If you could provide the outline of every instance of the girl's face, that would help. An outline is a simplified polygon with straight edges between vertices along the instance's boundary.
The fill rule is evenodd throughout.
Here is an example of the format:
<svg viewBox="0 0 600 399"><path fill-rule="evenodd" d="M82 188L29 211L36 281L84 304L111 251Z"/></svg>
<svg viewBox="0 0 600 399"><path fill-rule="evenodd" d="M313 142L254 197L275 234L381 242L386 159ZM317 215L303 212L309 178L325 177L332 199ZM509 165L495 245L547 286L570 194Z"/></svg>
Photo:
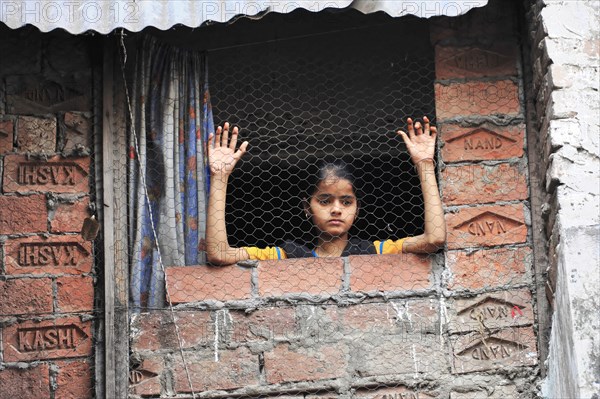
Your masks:
<svg viewBox="0 0 600 399"><path fill-rule="evenodd" d="M357 215L358 209L357 201L352 184L349 180L332 176L321 181L317 187L315 192L310 199L307 210L312 216L313 223L320 230L323 239L334 237L346 237Z"/></svg>

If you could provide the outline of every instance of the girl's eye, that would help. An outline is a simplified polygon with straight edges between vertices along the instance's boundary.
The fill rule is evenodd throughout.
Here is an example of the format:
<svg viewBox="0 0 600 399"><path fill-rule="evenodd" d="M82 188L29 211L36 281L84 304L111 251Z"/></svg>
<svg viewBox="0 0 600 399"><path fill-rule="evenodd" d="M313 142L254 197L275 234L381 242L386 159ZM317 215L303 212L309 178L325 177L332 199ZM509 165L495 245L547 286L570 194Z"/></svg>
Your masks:
<svg viewBox="0 0 600 399"><path fill-rule="evenodd" d="M328 199L318 199L318 203L321 205L326 205L330 203L330 200Z"/></svg>

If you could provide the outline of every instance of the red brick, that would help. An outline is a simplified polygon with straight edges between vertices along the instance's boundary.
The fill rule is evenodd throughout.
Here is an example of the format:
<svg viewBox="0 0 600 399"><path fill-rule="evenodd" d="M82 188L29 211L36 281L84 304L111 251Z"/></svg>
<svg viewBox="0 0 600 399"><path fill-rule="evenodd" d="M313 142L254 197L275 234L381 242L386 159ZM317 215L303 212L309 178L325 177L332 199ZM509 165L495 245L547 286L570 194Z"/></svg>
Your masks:
<svg viewBox="0 0 600 399"><path fill-rule="evenodd" d="M58 156L50 157L47 161L29 160L24 156L18 155L7 155L4 160L4 173L3 186L4 192L18 192L22 193L33 192L78 193L89 193L89 177L90 157L70 158L65 158Z"/></svg>
<svg viewBox="0 0 600 399"><path fill-rule="evenodd" d="M524 136L525 129L524 125L508 126L497 126L489 124L484 124L478 127L462 127L457 125L445 124L441 124L441 137L444 142L442 149L442 157L446 163L456 162L484 160L497 160L519 157L523 156Z"/></svg>
<svg viewBox="0 0 600 399"><path fill-rule="evenodd" d="M6 153L11 152L13 149L14 122L11 120L0 120L0 155Z"/></svg>
<svg viewBox="0 0 600 399"><path fill-rule="evenodd" d="M256 310L249 314L243 311L230 311L229 316L231 318L232 334L231 339L236 342L245 342L278 339L291 339L298 333L299 327L296 320L296 314L293 307L265 307Z"/></svg>
<svg viewBox="0 0 600 399"><path fill-rule="evenodd" d="M238 388L259 384L259 374L258 355L253 355L245 346L232 350L220 350L216 352L210 349L203 349L197 350L192 353L186 351L186 359L194 391L198 392L208 390L221 390ZM180 356L174 356L174 368L175 390L179 393L191 392L186 374Z"/></svg>
<svg viewBox="0 0 600 399"><path fill-rule="evenodd" d="M264 353L264 359L266 379L269 384L276 384L285 382L304 381L312 381L342 377L346 374L348 350L341 342L336 344L311 347L310 348L300 347L295 348L287 344L278 345L272 350Z"/></svg>
<svg viewBox="0 0 600 399"><path fill-rule="evenodd" d="M461 333L491 329L532 325L534 321L532 298L529 289L516 289L482 294L475 297L464 298L456 298L448 301L448 328L451 333Z"/></svg>
<svg viewBox="0 0 600 399"><path fill-rule="evenodd" d="M427 299L423 300L398 300L382 302L360 304L338 308L340 327L345 336L354 336L360 339L364 333L389 334L432 332L436 332L439 324L439 301Z"/></svg>
<svg viewBox="0 0 600 399"><path fill-rule="evenodd" d="M57 127L56 118L24 116L19 116L17 123L17 147L19 152L36 153L54 153L56 150L56 139Z"/></svg>
<svg viewBox="0 0 600 399"><path fill-rule="evenodd" d="M409 254L402 254L400 255L356 256L349 256L351 273L350 278L350 290L359 292L380 291L421 290L431 288L432 284L431 277L431 261L428 256Z"/></svg>
<svg viewBox="0 0 600 399"><path fill-rule="evenodd" d="M7 240L4 245L4 250L6 273L14 275L21 274L40 274L44 273L57 274L72 274L87 273L91 271L93 259L91 255L91 243L83 240L78 236L63 235L46 237L34 236Z"/></svg>
<svg viewBox="0 0 600 399"><path fill-rule="evenodd" d="M270 261L260 262L258 269L259 282L258 284L260 296L278 296L291 293L301 293L319 295L329 295L338 293L342 287L343 262L341 258L301 258L282 261Z"/></svg>
<svg viewBox="0 0 600 399"><path fill-rule="evenodd" d="M418 389L410 388L403 386L399 386L395 387L390 387L370 389L358 389L354 397L354 398L359 399L431 399L435 399L439 397L434 393Z"/></svg>
<svg viewBox="0 0 600 399"><path fill-rule="evenodd" d="M26 321L14 324L3 328L2 335L4 361L9 362L89 356L92 354L92 344L91 321L83 322L77 316L52 320L34 321Z"/></svg>
<svg viewBox="0 0 600 399"><path fill-rule="evenodd" d="M94 397L94 390L92 382L92 371L88 362L84 361L77 361L69 362L61 361L56 363L59 368L57 379L57 386L55 394L55 399L78 399Z"/></svg>
<svg viewBox="0 0 600 399"><path fill-rule="evenodd" d="M366 334L349 342L350 354L350 363L354 366L350 373L364 377L400 374L421 375L436 374L446 371L448 367L447 353L443 348L439 334L416 333L410 334L387 335L383 336L376 334Z"/></svg>
<svg viewBox="0 0 600 399"><path fill-rule="evenodd" d="M457 374L523 366L536 366L538 357L535 334L531 326L523 328L509 328L498 331L486 332L482 336L480 332L463 335L451 336L452 354L452 372Z"/></svg>
<svg viewBox="0 0 600 399"><path fill-rule="evenodd" d="M90 216L89 205L89 199L87 196L72 203L64 202L58 202L54 210L54 213L50 212L50 217L51 231L56 232L81 232L84 220L86 217Z"/></svg>
<svg viewBox="0 0 600 399"><path fill-rule="evenodd" d="M447 241L448 248L453 249L477 246L492 246L506 244L522 243L526 241L527 235L527 228L524 217L524 208L522 204L482 206L461 209L455 213L446 214L447 226L448 230Z"/></svg>
<svg viewBox="0 0 600 399"><path fill-rule="evenodd" d="M518 248L506 248L483 250L473 252L451 251L446 253L446 266L451 276L447 284L448 289L468 289L475 290L510 285L529 283L528 271L532 263L532 252L530 247L522 247Z"/></svg>
<svg viewBox="0 0 600 399"><path fill-rule="evenodd" d="M139 332L132 337L132 349L136 351L170 349L175 349L179 348L179 344L171 311L166 310L135 314L132 318L132 327ZM186 348L212 343L214 339L214 323L211 317L212 311L187 311L179 310L174 312L181 339L181 347Z"/></svg>
<svg viewBox="0 0 600 399"><path fill-rule="evenodd" d="M53 304L51 280L46 278L38 279L24 278L22 279L15 279L4 281L0 281L0 315L31 314L50 313L53 309L52 302Z"/></svg>
<svg viewBox="0 0 600 399"><path fill-rule="evenodd" d="M57 288L58 311L63 312L92 311L94 306L94 291L93 280L91 277L81 276L66 276L57 278L56 282Z"/></svg>
<svg viewBox="0 0 600 399"><path fill-rule="evenodd" d="M164 369L162 358L152 358L147 358L143 359L139 367L130 370L129 375L130 388L133 394L143 396L159 396L161 392L160 376Z"/></svg>
<svg viewBox="0 0 600 399"><path fill-rule="evenodd" d="M47 364L40 364L26 369L19 369L7 368L0 371L0 398L30 398L41 399L50 398L49 367Z"/></svg>
<svg viewBox="0 0 600 399"><path fill-rule="evenodd" d="M520 106L518 94L518 87L516 83L510 80L502 80L493 82L471 81L473 82L447 84L435 83L435 90L436 113L439 120L456 117L498 115L508 115L515 116L520 113Z"/></svg>
<svg viewBox="0 0 600 399"><path fill-rule="evenodd" d="M8 234L29 233L46 232L48 229L47 220L48 216L45 195L31 195L26 197L14 196L0 196L0 234Z"/></svg>
<svg viewBox="0 0 600 399"><path fill-rule="evenodd" d="M92 123L91 114L78 112L68 112L64 114L65 132L65 138L63 152L68 153L79 150L88 149L90 148L92 133Z"/></svg>
<svg viewBox="0 0 600 399"><path fill-rule="evenodd" d="M440 79L486 77L513 75L517 75L517 44L510 42L496 42L491 46L448 47L438 45L435 49L436 78Z"/></svg>
<svg viewBox="0 0 600 399"><path fill-rule="evenodd" d="M456 205L519 200L528 199L528 190L525 173L518 165L502 164L490 166L477 164L464 166L448 167L442 173L441 185L443 194L442 198L444 205Z"/></svg>
<svg viewBox="0 0 600 399"><path fill-rule="evenodd" d="M180 267L169 267L166 269L167 281L167 290L173 303L182 303L209 300L217 300L222 301L242 299L246 299L251 297L251 270L234 265L222 267L204 266Z"/></svg>

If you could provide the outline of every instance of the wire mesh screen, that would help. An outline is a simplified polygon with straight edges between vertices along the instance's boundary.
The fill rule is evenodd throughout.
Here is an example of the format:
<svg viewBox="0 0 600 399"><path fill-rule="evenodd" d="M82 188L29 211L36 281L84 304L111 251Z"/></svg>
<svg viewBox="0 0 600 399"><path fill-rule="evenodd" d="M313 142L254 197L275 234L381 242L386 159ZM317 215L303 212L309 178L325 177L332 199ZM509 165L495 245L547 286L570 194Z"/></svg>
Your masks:
<svg viewBox="0 0 600 399"><path fill-rule="evenodd" d="M360 192L361 213L352 232L363 239L394 238L422 233L423 218L422 195L417 177L401 139L393 133L406 125L407 116L433 116L433 55L430 47L409 51L406 44L396 39L401 33L389 26L348 32L323 34L316 37L289 40L210 53L210 77L214 116L217 123L228 121L240 126L240 140L249 140L250 149L232 176L227 206L227 220L232 245L270 245L289 239L311 242L314 235L310 223L303 214L302 203L307 188L303 185L315 171L318 162L340 160L352 165Z"/></svg>
<svg viewBox="0 0 600 399"><path fill-rule="evenodd" d="M183 43L174 49L161 45L141 59L136 77L146 76L147 92L134 83L133 127L130 177L137 202L130 210L132 250L131 393L137 396L327 398L401 398L454 397L482 390L481 373L493 384L505 384L494 368L533 366L532 310L524 305L530 296L523 284L510 291L482 286L483 263L528 262L526 249L505 253L502 248L474 256L456 245L443 255L436 252L446 245L446 222L461 211L476 212L469 202L458 203L445 217L438 184L436 128L434 97L434 55L426 21L337 13L305 14L265 17L258 22L241 20L228 26L209 27L197 33L208 62ZM498 227L497 221L465 217L460 226L465 234ZM510 397L517 390L499 388L500 395ZM141 213L150 223L133 225ZM171 61L177 68L164 68ZM408 136L395 134L401 128Z"/></svg>

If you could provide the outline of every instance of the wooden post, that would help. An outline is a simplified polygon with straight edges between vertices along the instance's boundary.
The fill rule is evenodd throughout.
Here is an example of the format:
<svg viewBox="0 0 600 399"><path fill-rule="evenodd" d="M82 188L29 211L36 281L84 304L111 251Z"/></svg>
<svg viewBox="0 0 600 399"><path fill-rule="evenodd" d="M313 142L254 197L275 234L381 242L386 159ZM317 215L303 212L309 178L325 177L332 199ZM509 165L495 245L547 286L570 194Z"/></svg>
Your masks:
<svg viewBox="0 0 600 399"><path fill-rule="evenodd" d="M127 218L126 143L127 139L126 128L127 119L124 87L118 53L118 38L108 37L104 44L102 132L103 185L102 189L103 207L104 255L104 388L104 398L126 398L128 394L129 348L128 292L129 292L127 241Z"/></svg>

